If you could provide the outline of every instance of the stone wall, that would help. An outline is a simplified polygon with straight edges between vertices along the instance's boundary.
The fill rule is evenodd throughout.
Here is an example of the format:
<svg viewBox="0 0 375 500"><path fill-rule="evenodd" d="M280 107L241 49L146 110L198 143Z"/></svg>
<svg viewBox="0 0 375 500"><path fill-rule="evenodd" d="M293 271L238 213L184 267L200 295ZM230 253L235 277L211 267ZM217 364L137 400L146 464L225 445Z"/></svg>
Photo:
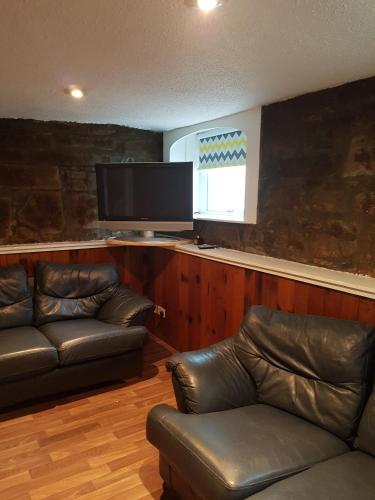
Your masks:
<svg viewBox="0 0 375 500"><path fill-rule="evenodd" d="M258 210L258 224L252 225L206 222L197 223L196 228L206 241L235 249L351 272L375 276L375 77L299 97L264 107L262 114L261 149L261 165Z"/></svg>
<svg viewBox="0 0 375 500"><path fill-rule="evenodd" d="M136 161L162 161L162 134L153 132L112 125L85 124L14 119L0 119L0 244L93 239L103 236L103 232L85 228L89 223L97 219L95 164L102 162L121 162L130 158Z"/></svg>

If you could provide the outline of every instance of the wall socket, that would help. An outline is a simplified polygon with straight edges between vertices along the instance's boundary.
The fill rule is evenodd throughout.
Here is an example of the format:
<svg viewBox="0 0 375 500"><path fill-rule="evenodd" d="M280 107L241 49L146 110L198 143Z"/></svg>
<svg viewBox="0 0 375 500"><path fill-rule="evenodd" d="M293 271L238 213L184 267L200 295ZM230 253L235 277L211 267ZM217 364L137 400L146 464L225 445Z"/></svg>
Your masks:
<svg viewBox="0 0 375 500"><path fill-rule="evenodd" d="M164 319L166 316L166 309L159 305L156 305L154 309L154 313L158 315L162 318Z"/></svg>

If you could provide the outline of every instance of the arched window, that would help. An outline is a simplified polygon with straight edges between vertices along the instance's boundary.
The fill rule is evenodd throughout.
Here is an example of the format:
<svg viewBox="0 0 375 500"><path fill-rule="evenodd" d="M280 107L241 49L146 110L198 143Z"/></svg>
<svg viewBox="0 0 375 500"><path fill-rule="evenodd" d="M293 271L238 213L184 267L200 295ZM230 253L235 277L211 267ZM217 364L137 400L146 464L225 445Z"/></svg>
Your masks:
<svg viewBox="0 0 375 500"><path fill-rule="evenodd" d="M240 129L215 128L209 130L201 131L185 136L174 143L170 150L170 161L193 161L194 165L194 218L244 222L245 201L247 139L245 134Z"/></svg>

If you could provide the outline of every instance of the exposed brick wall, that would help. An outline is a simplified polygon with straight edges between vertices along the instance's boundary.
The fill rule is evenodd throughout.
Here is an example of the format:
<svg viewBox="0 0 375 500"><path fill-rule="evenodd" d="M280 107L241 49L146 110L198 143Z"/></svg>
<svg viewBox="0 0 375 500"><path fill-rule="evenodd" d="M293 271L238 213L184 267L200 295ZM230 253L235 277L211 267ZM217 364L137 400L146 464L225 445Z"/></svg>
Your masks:
<svg viewBox="0 0 375 500"><path fill-rule="evenodd" d="M85 124L14 119L0 119L0 244L93 239L100 237L105 233L84 227L97 218L95 164L102 162L120 162L131 158L137 161L162 161L162 134L136 129L112 125Z"/></svg>
<svg viewBox="0 0 375 500"><path fill-rule="evenodd" d="M257 225L247 225L207 222L198 222L197 228L205 240L222 246L335 269L375 276L375 77L299 97L264 107L262 115L261 154L261 163Z"/></svg>

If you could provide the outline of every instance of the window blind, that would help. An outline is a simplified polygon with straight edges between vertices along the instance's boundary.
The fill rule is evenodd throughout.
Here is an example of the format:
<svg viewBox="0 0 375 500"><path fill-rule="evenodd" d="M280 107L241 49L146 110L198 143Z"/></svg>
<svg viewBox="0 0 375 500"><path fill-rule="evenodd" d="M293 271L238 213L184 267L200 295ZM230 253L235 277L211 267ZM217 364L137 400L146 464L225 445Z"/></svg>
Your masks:
<svg viewBox="0 0 375 500"><path fill-rule="evenodd" d="M207 169L242 165L246 164L247 140L246 135L240 131L231 132L200 139L199 146L199 163L198 170L203 170Z"/></svg>

